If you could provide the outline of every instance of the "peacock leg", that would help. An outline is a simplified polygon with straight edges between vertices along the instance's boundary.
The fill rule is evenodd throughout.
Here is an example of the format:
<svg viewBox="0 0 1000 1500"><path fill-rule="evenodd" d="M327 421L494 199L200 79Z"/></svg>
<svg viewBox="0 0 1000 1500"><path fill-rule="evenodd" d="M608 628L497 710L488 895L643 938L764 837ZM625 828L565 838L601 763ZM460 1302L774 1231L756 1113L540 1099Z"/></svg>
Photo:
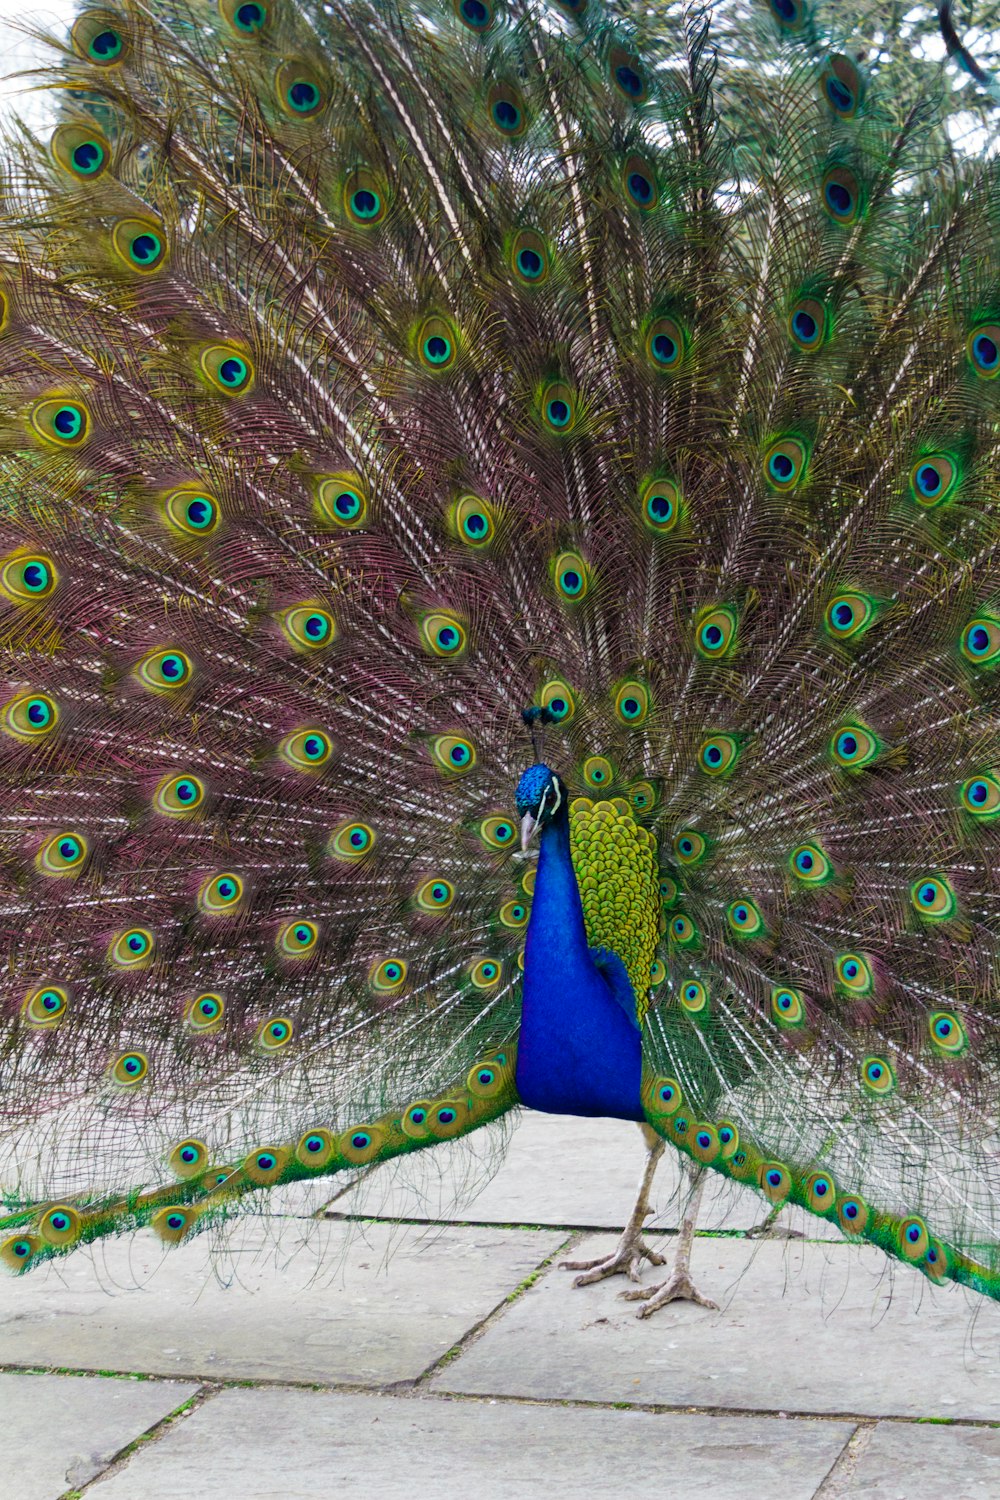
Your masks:
<svg viewBox="0 0 1000 1500"><path fill-rule="evenodd" d="M659 1308L674 1300L689 1300L709 1309L718 1310L718 1304L701 1294L694 1285L690 1277L689 1264L697 1217L706 1177L705 1167L691 1163L688 1168L691 1189L678 1237L678 1244L674 1267L669 1277L661 1283L622 1293L625 1300L642 1301L644 1305L637 1314L641 1318L649 1317Z"/></svg>
<svg viewBox="0 0 1000 1500"><path fill-rule="evenodd" d="M640 1125L647 1145L647 1156L635 1204L615 1250L608 1257L587 1261L565 1261L560 1263L561 1268L585 1273L577 1276L573 1284L576 1287L593 1283L614 1275L623 1274L633 1281L639 1282L643 1259L654 1265L665 1264L664 1257L653 1251L645 1243L643 1237L643 1225L650 1212L649 1196L655 1172L665 1145L664 1140L646 1125Z"/></svg>
<svg viewBox="0 0 1000 1500"><path fill-rule="evenodd" d="M762 1221L745 1232L746 1238L796 1239L805 1237L804 1232L783 1226L776 1226L776 1222L784 1207L783 1203L774 1206Z"/></svg>

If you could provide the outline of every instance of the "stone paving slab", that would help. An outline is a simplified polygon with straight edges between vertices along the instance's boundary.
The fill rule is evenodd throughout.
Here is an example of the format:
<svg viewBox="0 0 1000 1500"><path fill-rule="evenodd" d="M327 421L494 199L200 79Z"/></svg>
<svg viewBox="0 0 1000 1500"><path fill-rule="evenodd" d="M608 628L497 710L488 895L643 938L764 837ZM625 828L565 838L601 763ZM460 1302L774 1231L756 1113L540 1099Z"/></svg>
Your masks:
<svg viewBox="0 0 1000 1500"><path fill-rule="evenodd" d="M223 1288L213 1276L208 1234L166 1252L150 1233L108 1243L94 1260L83 1250L21 1278L0 1278L0 1363L212 1377L375 1384L414 1379L488 1313L562 1241L549 1232L436 1229L251 1220L237 1226L234 1245L219 1270L231 1270L235 1284ZM145 1285L110 1297L108 1293L138 1281Z"/></svg>
<svg viewBox="0 0 1000 1500"><path fill-rule="evenodd" d="M91 1487L87 1500L176 1500L177 1495L196 1495L201 1500L315 1500L315 1496L368 1496L375 1500L412 1500L417 1494L480 1495L493 1500L620 1500L625 1492L666 1495L676 1500L740 1500L774 1494L784 1500L810 1500L852 1432L849 1424L651 1414L636 1412L342 1395L324 1392L225 1391L134 1456L121 1472Z"/></svg>
<svg viewBox="0 0 1000 1500"><path fill-rule="evenodd" d="M833 1487L831 1500L909 1500L915 1496L946 1495L952 1500L995 1500L1000 1493L1000 1429L880 1423L843 1490Z"/></svg>
<svg viewBox="0 0 1000 1500"><path fill-rule="evenodd" d="M68 1489L85 1485L108 1466L115 1454L191 1397L198 1387L173 1381L138 1381L0 1373L0 1492L5 1500L55 1500Z"/></svg>
<svg viewBox="0 0 1000 1500"><path fill-rule="evenodd" d="M686 1303L673 1303L642 1322L616 1294L624 1284L621 1278L574 1290L571 1275L554 1267L433 1381L434 1389L556 1399L625 1400L734 1409L1000 1419L1000 1319L996 1305L975 1301L959 1287L935 1288L907 1267L892 1268L878 1250L844 1245L703 1238L696 1243L692 1264L695 1283L723 1307L717 1314ZM614 1244L612 1236L592 1236L573 1249L573 1258L584 1258ZM644 1281L653 1282L658 1273L646 1270Z"/></svg>
<svg viewBox="0 0 1000 1500"><path fill-rule="evenodd" d="M475 1162L470 1165L469 1143L455 1142L406 1157L373 1173L330 1206L337 1213L369 1213L376 1217L437 1219L483 1223L621 1228L631 1212L646 1156L643 1136L633 1123L607 1119L584 1119L526 1111L520 1115L501 1166L476 1192ZM708 1181L698 1222L702 1230L746 1230L760 1223L769 1209L762 1197L713 1173ZM682 1215L684 1175L678 1153L668 1149L659 1165L653 1186L651 1227L676 1228ZM807 1233L810 1238L842 1239L839 1229L793 1207L782 1214L781 1223Z"/></svg>

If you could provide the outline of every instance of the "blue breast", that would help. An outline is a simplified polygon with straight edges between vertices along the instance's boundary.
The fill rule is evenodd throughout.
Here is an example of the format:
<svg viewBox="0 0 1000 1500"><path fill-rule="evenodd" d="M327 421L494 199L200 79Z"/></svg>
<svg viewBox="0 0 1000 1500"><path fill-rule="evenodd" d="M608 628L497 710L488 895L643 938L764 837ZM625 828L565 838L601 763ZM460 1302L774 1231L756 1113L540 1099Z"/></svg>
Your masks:
<svg viewBox="0 0 1000 1500"><path fill-rule="evenodd" d="M641 1102L641 1036L634 1019L634 1000L625 1006L595 962L587 943L581 902L571 859L568 822L563 816L543 830L536 884L526 942L522 1014L518 1044L516 1082L522 1102L532 1108L557 1113L643 1120ZM615 977L619 991L623 974Z"/></svg>

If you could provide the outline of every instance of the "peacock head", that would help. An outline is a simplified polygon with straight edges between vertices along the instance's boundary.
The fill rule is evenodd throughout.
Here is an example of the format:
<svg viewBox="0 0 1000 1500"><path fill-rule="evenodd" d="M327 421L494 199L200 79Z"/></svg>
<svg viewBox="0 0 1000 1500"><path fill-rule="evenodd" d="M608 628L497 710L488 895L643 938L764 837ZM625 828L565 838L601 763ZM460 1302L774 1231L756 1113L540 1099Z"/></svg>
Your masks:
<svg viewBox="0 0 1000 1500"><path fill-rule="evenodd" d="M526 851L535 835L553 820L566 803L566 788L560 777L545 764L537 763L526 770L519 780L516 796L517 812L521 819L521 851Z"/></svg>

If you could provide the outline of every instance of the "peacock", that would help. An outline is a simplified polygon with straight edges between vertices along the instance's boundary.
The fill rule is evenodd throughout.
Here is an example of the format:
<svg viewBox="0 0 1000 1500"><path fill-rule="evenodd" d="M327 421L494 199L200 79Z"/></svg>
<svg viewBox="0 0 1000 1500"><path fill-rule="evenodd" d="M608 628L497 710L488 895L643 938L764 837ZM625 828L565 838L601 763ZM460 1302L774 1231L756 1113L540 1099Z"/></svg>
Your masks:
<svg viewBox="0 0 1000 1500"><path fill-rule="evenodd" d="M584 1282L662 1262L641 1237L653 1172L668 1143L689 1172L693 1197L671 1275L632 1291L642 1314L696 1291L688 1266L696 1198L710 1170L778 1207L794 1204L925 1275L1000 1298L997 1090L1000 1070L1000 171L995 153L952 150L943 129L946 69L901 70L851 40L849 6L754 0L716 19L693 0L637 22L595 0L121 0L81 11L38 82L54 94L52 139L13 129L4 148L0 213L0 855L2 874L0 1257L17 1273L104 1237L149 1226L167 1245L229 1222L274 1186L360 1173L529 1110L636 1121L650 1148L635 1212L611 1257L574 1268ZM948 3L939 25L970 90L996 87L963 45Z"/></svg>

